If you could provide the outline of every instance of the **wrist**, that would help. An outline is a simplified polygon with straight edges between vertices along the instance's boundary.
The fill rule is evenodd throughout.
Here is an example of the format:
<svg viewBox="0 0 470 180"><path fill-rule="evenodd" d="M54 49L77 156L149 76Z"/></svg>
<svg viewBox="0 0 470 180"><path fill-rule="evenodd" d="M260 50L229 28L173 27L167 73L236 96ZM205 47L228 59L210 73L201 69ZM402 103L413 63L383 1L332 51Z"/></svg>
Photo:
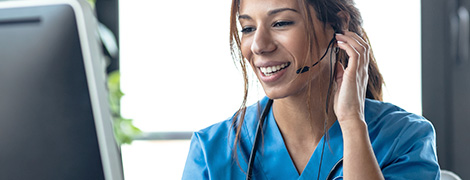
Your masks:
<svg viewBox="0 0 470 180"><path fill-rule="evenodd" d="M350 119L346 121L339 121L339 123L344 137L345 136L355 134L368 131L366 122L363 120L359 118L355 118L357 119Z"/></svg>

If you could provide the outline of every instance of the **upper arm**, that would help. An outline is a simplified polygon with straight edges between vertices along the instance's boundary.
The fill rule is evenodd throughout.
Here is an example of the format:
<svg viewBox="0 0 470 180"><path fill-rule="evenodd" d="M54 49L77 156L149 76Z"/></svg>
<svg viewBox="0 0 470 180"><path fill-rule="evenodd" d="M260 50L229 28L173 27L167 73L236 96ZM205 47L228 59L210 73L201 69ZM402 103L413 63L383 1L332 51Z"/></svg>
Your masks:
<svg viewBox="0 0 470 180"><path fill-rule="evenodd" d="M191 139L190 149L188 155L183 173L183 175L182 179L192 179L190 180L209 179L208 175L206 159L198 136L195 132Z"/></svg>
<svg viewBox="0 0 470 180"><path fill-rule="evenodd" d="M386 179L440 179L440 169L438 164L435 143L435 132L431 123L427 121L420 121L422 122L414 123L403 131L399 136L399 142L393 151L394 157L389 164L386 165L382 170L383 174Z"/></svg>

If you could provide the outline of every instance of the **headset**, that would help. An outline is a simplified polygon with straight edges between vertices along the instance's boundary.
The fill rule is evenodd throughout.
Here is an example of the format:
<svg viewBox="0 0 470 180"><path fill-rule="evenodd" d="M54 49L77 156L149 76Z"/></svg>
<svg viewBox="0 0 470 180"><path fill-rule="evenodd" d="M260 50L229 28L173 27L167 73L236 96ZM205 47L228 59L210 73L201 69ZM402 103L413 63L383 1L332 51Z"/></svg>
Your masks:
<svg viewBox="0 0 470 180"><path fill-rule="evenodd" d="M262 127L268 113L272 106L273 100L269 99L260 117L254 140L253 147L252 147L248 164L246 175L246 180L250 180L252 172L254 160L255 159L257 147L259 142L258 139L262 131ZM321 61L322 61L328 52L334 45L336 41L335 34L343 32L335 31L333 37L329 43L325 52L320 59L311 66L306 66L299 68L296 72L297 74L301 74L306 72L310 70L310 68L316 66ZM333 51L330 51L330 76L328 89L326 101L326 114L328 114L328 108L331 90L331 86L333 81L332 56ZM319 179L322 163L325 144L326 138L323 142L319 168L318 173L317 180ZM324 132L323 136L325 136L326 132L327 121L325 119L324 128ZM336 47L334 51L336 54L340 50Z"/></svg>

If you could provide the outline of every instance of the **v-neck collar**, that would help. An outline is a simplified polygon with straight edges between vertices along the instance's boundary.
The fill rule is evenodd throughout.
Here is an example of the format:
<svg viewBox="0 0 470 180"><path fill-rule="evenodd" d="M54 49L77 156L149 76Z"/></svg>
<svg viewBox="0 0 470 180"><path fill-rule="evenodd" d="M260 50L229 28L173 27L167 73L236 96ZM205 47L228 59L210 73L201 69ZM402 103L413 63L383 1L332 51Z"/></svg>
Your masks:
<svg viewBox="0 0 470 180"><path fill-rule="evenodd" d="M317 179L323 145L326 137L322 137L309 161L301 174L299 175L293 162L288 152L282 136L273 115L272 108L271 108L265 123L264 138L264 142L260 144L259 148L256 153L258 164L262 164L262 168L267 179L278 179L283 176L283 179ZM328 131L329 139L325 143L322 162L319 179L326 179L329 173L337 162L341 160L343 156L343 143L342 134L338 122L335 122Z"/></svg>

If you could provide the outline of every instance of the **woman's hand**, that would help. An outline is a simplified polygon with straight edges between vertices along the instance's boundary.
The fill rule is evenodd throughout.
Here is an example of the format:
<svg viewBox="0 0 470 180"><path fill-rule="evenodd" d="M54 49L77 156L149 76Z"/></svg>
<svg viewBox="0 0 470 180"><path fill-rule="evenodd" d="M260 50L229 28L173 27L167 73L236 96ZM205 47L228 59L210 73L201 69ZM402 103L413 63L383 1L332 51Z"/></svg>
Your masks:
<svg viewBox="0 0 470 180"><path fill-rule="evenodd" d="M348 67L344 70L341 64L337 63L335 80L336 85L334 101L334 110L341 128L343 136L343 156L344 160L343 165L344 169L343 174L345 179L358 179L362 180L367 179L384 179L381 170L375 157L373 149L369 139L368 129L365 121L364 110L368 79L369 53L369 46L367 42L355 33L346 31L344 35L337 34L338 47L346 51L349 57Z"/></svg>
<svg viewBox="0 0 470 180"><path fill-rule="evenodd" d="M339 122L341 126L346 123L353 121L364 120L364 105L367 87L368 77L369 55L369 44L357 34L349 31L345 31L344 35L340 34L336 34L337 43L339 48L345 50L349 57L348 67L344 70L342 65L337 62L336 65L335 86L336 84L334 99L334 110Z"/></svg>

